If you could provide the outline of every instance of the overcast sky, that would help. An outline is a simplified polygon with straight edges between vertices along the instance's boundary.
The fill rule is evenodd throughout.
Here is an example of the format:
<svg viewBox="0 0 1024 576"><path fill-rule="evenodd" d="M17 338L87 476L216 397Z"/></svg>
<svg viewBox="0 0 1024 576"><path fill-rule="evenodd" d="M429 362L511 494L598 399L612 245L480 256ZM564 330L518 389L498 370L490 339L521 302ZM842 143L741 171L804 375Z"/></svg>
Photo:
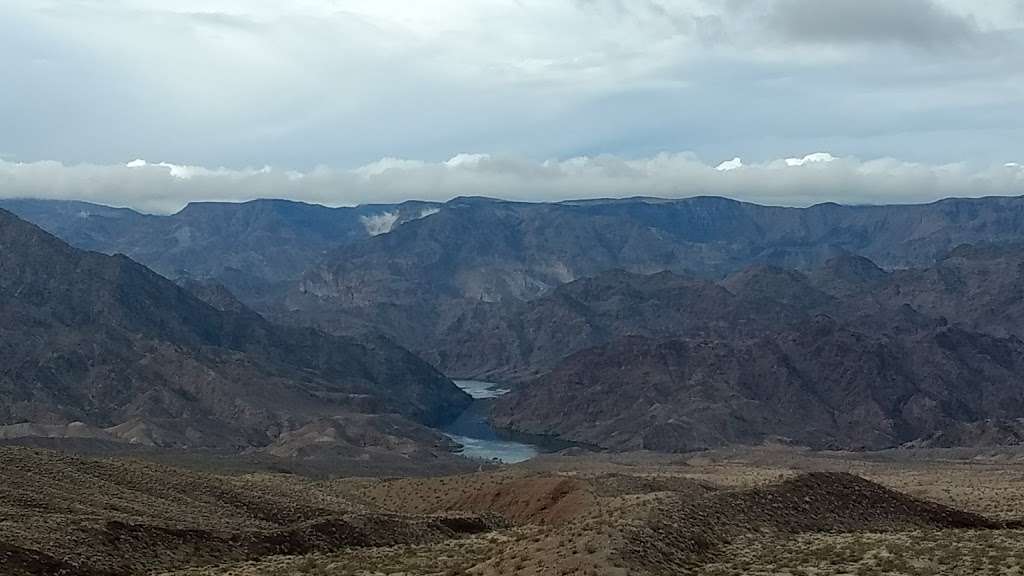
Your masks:
<svg viewBox="0 0 1024 576"><path fill-rule="evenodd" d="M190 200L275 196L338 204L477 194L522 199L559 199L595 196L722 194L754 201L801 205L819 202L913 202L951 195L1024 194L1024 25L1024 0L289 0L0 0L0 196L72 197L157 211L175 210Z"/></svg>

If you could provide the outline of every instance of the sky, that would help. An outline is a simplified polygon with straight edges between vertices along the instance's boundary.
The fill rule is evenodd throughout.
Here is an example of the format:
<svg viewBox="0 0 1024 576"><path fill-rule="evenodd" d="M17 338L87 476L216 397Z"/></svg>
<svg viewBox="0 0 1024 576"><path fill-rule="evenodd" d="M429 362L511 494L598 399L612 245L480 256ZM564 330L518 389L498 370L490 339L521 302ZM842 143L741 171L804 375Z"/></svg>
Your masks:
<svg viewBox="0 0 1024 576"><path fill-rule="evenodd" d="M772 204L924 202L947 196L1022 195L1024 185L1024 0L291 0L0 0L0 196L81 199L157 212L175 211L190 201L282 197L334 205L482 195L529 201L637 195L673 197L713 194Z"/></svg>

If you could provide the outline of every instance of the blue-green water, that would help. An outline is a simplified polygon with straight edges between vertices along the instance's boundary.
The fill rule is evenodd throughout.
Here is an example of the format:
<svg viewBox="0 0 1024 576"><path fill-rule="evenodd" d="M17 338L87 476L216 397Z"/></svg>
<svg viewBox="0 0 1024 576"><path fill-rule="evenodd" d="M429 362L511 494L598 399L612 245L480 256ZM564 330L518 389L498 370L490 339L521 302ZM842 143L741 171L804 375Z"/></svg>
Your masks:
<svg viewBox="0 0 1024 576"><path fill-rule="evenodd" d="M509 391L491 383L468 380L456 380L456 384L476 400L460 417L443 429L444 433L463 446L462 454L471 458L490 460L496 459L506 463L522 462L536 456L541 451L536 445L514 440L494 429L487 420L487 414L491 400Z"/></svg>

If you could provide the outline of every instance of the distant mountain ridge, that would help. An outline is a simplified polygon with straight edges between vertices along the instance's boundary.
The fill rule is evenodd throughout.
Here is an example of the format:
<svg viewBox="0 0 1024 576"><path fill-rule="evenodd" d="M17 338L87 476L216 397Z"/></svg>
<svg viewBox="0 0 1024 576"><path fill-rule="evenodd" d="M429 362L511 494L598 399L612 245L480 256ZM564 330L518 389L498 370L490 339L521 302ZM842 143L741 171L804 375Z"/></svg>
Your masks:
<svg viewBox="0 0 1024 576"><path fill-rule="evenodd" d="M357 241L338 249L308 271L290 292L279 318L291 322L316 324L334 333L377 329L422 352L424 342L437 342L468 309L491 303L529 301L550 294L560 285L615 269L644 274L666 271L716 279L757 264L807 271L841 255L865 256L887 270L931 264L963 243L1024 242L1024 198L952 199L925 205L875 206L845 206L825 204L804 208L767 207L719 198L703 197L659 202L645 199L544 204L526 204L475 198L452 199L429 218L407 222L387 234Z"/></svg>
<svg viewBox="0 0 1024 576"><path fill-rule="evenodd" d="M413 201L394 205L369 205L352 208L336 208L284 200L258 200L240 203L216 202L193 202L173 215L144 214L125 208L113 208L85 202L20 199L0 200L0 206L39 226L79 248L111 254L125 254L167 277L221 282L250 303L262 301L281 291L331 249L385 231L406 220L420 217L435 204Z"/></svg>
<svg viewBox="0 0 1024 576"><path fill-rule="evenodd" d="M716 197L698 197L676 200L641 198L527 204L480 198L457 198L445 203L417 202L338 208L281 200L261 200L239 203L196 202L173 215L157 216L81 202L0 199L0 205L79 247L109 253L124 253L170 278L188 277L221 282L249 303L277 302L286 289L298 285L304 293L330 299L347 298L355 304L406 304L408 292L428 288L431 293L471 299L533 298L565 282L615 268L644 273L667 270L719 277L756 263L808 269L846 252L867 257L886 269L928 264L963 243L1024 242L1024 197L998 197L944 200L922 205L846 206L830 203L801 208L763 206ZM362 297L359 287L377 296ZM356 276L352 266L367 272Z"/></svg>
<svg viewBox="0 0 1024 576"><path fill-rule="evenodd" d="M711 196L669 201L633 200L578 203L528 204L474 198L456 199L446 203L436 217L396 228L389 236L364 240L339 252L313 271L304 282L308 293L332 295L332 287L342 290L350 267L374 265L382 257L401 258L409 267L390 272L387 279L421 283L444 280L435 292L488 301L508 297L530 299L562 283L614 268L643 273L667 270L719 277L756 263L796 268L811 268L841 254L859 254L889 269L930 263L962 243L1024 241L1024 198L951 199L924 205L868 206L817 205L807 208L768 207Z"/></svg>
<svg viewBox="0 0 1024 576"><path fill-rule="evenodd" d="M476 339L475 323L494 323L495 309L510 309L557 292L558 286L618 269L643 275L665 271L713 281L756 266L809 271L844 255L869 258L877 273L931 265L963 244L1024 244L1024 197L950 199L924 205L846 206L830 203L804 208L769 207L712 197L671 200L641 198L530 204L468 196L440 204L418 202L339 209L272 199L241 203L194 203L172 216L152 216L87 204L29 200L1 202L75 245L108 253L123 252L175 280L221 283L249 306L283 323L316 326L336 334L382 333L421 354L452 375L520 378L537 373L514 366L525 352L492 335ZM1000 314L988 314L994 327L1005 323ZM945 316L955 317L957 312L946 305Z"/></svg>

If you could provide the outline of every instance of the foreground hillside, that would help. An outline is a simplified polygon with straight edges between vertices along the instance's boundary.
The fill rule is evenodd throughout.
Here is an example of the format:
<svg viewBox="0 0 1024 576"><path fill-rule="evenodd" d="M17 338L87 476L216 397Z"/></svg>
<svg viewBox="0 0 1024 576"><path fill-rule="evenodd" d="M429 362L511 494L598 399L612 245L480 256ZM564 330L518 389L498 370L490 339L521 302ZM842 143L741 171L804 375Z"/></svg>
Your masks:
<svg viewBox="0 0 1024 576"><path fill-rule="evenodd" d="M315 446L417 450L423 447L443 452L449 448L446 438L420 425L441 422L458 414L470 401L451 381L409 352L382 338L333 337L311 329L275 326L236 302L211 298L212 305L124 256L110 256L78 250L0 209L0 437L35 436L78 437L161 446L231 448L266 447L278 441L280 450L297 449L303 434L323 440Z"/></svg>
<svg viewBox="0 0 1024 576"><path fill-rule="evenodd" d="M55 452L0 447L3 468L0 486L0 506L4 519L0 532L5 575L35 574L102 575L152 573L160 569L259 558L272 555L335 551L344 548L433 543L502 526L500 519L475 515L429 515L409 516L384 513L346 495L332 493L296 477L228 477L208 475L128 460L90 460L68 457Z"/></svg>
<svg viewBox="0 0 1024 576"><path fill-rule="evenodd" d="M1020 515L1020 457L953 459L947 454L866 458L781 451L716 453L675 461L645 455L621 456L547 457L527 466L482 473L423 479L339 479L315 482L291 475L217 476L129 460L89 460L42 450L0 448L0 557L7 575L125 576L138 574L219 575L477 574L481 575L602 574L738 574L813 571L824 574L961 574L966 569L1011 575L1024 561Z"/></svg>

